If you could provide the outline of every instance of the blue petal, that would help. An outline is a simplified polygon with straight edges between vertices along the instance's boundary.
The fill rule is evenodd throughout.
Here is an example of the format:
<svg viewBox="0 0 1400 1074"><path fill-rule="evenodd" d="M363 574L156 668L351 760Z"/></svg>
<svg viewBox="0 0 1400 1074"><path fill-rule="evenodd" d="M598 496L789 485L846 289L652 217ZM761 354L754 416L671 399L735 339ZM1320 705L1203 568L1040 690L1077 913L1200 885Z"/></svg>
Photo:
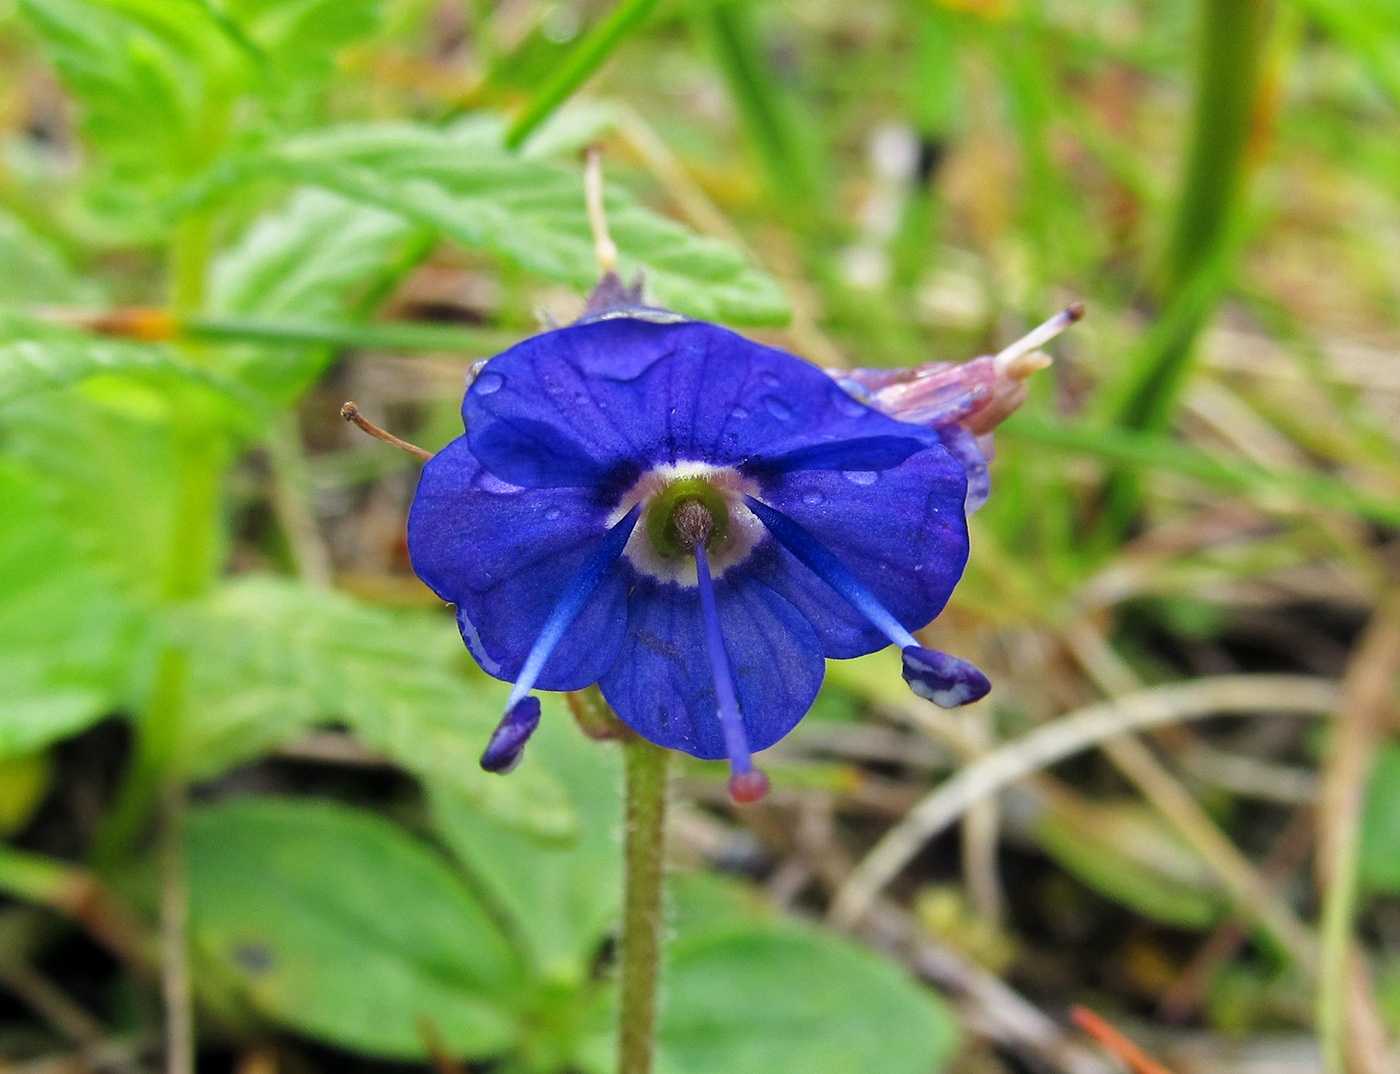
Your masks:
<svg viewBox="0 0 1400 1074"><path fill-rule="evenodd" d="M974 435L955 421L936 427L942 444L964 467L969 481L966 502L966 512L969 516L985 504L990 494L991 482L987 458Z"/></svg>
<svg viewBox="0 0 1400 1074"><path fill-rule="evenodd" d="M608 528L610 506L600 503L592 490L573 488L523 489L498 480L483 469L470 452L465 437L452 442L425 465L407 523L409 550L415 573L442 598L457 605L459 626L472 654L489 674L513 682L518 676L531 647L570 580ZM545 690L577 690L596 681L614 660L625 628L626 575L619 563L609 572L552 654L536 685Z"/></svg>
<svg viewBox="0 0 1400 1074"><path fill-rule="evenodd" d="M617 475L658 464L694 460L732 466L761 457L768 459L845 440L882 440L879 466L866 459L860 466L879 469L890 463L890 438L932 445L939 441L932 431L894 420L857 402L820 369L786 352L757 344L725 329L698 322L662 324L631 318L617 318L540 333L490 360L467 392L462 409L474 453L493 474L522 486L543 487L622 481Z"/></svg>
<svg viewBox="0 0 1400 1074"><path fill-rule="evenodd" d="M963 571L969 553L965 512L966 476L962 466L941 447L916 454L899 466L879 472L806 470L783 474L766 481L758 498L793 519L819 540L906 629L917 630L939 615ZM804 614L816 631L828 658L849 658L875 651L888 644L886 637L815 574L769 536L746 567Z"/></svg>
<svg viewBox="0 0 1400 1074"><path fill-rule="evenodd" d="M699 590L637 575L628 610L627 634L614 665L598 685L618 716L637 733L658 744L710 760L727 757L707 650ZM802 615L786 601L736 567L715 581L715 596L724 644L732 670L745 732L752 751L763 750L780 739L806 714L821 684L824 668L819 641Z"/></svg>
<svg viewBox="0 0 1400 1074"><path fill-rule="evenodd" d="M741 467L748 476L773 476L794 471L815 469L881 471L899 465L911 456L927 448L927 443L913 437L888 435L865 437L810 445L778 455L769 455L749 460Z"/></svg>

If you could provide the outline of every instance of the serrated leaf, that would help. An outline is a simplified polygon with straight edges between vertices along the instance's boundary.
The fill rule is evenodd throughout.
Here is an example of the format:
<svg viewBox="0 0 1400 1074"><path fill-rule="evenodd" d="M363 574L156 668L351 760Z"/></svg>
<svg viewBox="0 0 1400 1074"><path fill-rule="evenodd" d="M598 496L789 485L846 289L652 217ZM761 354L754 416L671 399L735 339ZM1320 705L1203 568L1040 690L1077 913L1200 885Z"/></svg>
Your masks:
<svg viewBox="0 0 1400 1074"><path fill-rule="evenodd" d="M205 371L193 368L160 345L128 343L49 331L39 338L0 343L0 407L35 394L69 387L91 377L113 374L161 374L229 393L234 389Z"/></svg>
<svg viewBox="0 0 1400 1074"><path fill-rule="evenodd" d="M192 812L187 825L187 865L193 938L200 952L245 988L252 1004L267 1017L297 1030L371 1055L420 1060L427 1054L423 1025L428 1024L453 1055L483 1057L507 1051L517 1036L520 974L506 943L472 894L439 856L391 824L368 813L329 803L286 799L236 799Z"/></svg>
<svg viewBox="0 0 1400 1074"><path fill-rule="evenodd" d="M402 253L417 229L402 217L315 189L298 191L281 211L257 221L234 246L218 257L211 274L209 301L213 313L304 321L331 320L339 322L367 291L377 288L408 267ZM317 378L335 354L327 347L242 347L232 351L240 380L256 390L277 399L290 400Z"/></svg>
<svg viewBox="0 0 1400 1074"><path fill-rule="evenodd" d="M0 758L19 757L77 731L112 711L126 684L126 663L136 644L142 618L84 559L40 491L40 478L9 461L0 463L0 571L0 730Z"/></svg>
<svg viewBox="0 0 1400 1074"><path fill-rule="evenodd" d="M546 119L520 146L520 152L525 156L545 160L575 156L621 124L624 110L614 102L575 98Z"/></svg>
<svg viewBox="0 0 1400 1074"><path fill-rule="evenodd" d="M442 617L392 612L363 605L344 595L312 589L288 580L249 578L223 585L184 620L180 632L191 656L184 761L191 775L204 778L298 736L315 723L345 722L367 746L382 751L449 797L457 797L505 824L562 837L573 832L573 815L562 789L540 766L527 762L507 779L482 771L477 760L499 718L503 696L481 679L470 683L456 673L457 645L454 630Z"/></svg>
<svg viewBox="0 0 1400 1074"><path fill-rule="evenodd" d="M190 175L208 160L210 135L227 124L233 100L248 74L252 60L228 26L215 17L212 6L193 0L21 0L21 10L40 34L46 54L79 102L85 132L112 169L105 182L134 186L157 197L180 177Z"/></svg>
<svg viewBox="0 0 1400 1074"><path fill-rule="evenodd" d="M297 191L282 210L256 221L239 241L218 257L211 274L209 297L211 313L248 314L315 321L340 315L364 287L377 282L393 252L414 230L400 215L371 208L320 190Z"/></svg>
<svg viewBox="0 0 1400 1074"><path fill-rule="evenodd" d="M575 838L523 846L520 833L485 816L455 796L434 793L432 800L435 823L444 840L488 891L494 903L511 915L514 930L527 942L537 977L580 986L587 980L603 940L616 925L621 903L621 764L616 745L586 739L562 704L550 703L527 750L528 763L540 765L565 787L577 816Z"/></svg>
<svg viewBox="0 0 1400 1074"><path fill-rule="evenodd" d="M16 217L0 208L0 304L15 308L44 303L88 304L94 301L97 289L89 282L79 278L56 249L37 235Z"/></svg>
<svg viewBox="0 0 1400 1074"><path fill-rule="evenodd" d="M575 173L504 149L502 124L494 116L474 116L443 130L398 123L334 127L287 140L273 152L269 165L294 178L406 217L466 247L488 251L545 278L588 291L599 275L583 203L581 178ZM621 253L620 270L626 275L642 270L652 299L691 316L747 324L779 322L787 318L788 307L774 280L749 266L740 254L716 240L701 237L643 207L625 193L609 187L607 201L610 229Z"/></svg>

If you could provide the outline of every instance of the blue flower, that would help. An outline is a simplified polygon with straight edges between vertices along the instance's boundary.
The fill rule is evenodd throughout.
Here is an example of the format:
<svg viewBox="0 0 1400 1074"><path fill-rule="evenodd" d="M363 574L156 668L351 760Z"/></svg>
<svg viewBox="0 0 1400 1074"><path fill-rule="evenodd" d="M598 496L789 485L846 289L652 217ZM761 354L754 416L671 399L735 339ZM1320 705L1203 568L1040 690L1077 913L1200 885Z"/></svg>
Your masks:
<svg viewBox="0 0 1400 1074"><path fill-rule="evenodd" d="M505 715L481 761L491 771L513 768L540 716L533 689L568 691L596 684L625 725L659 745L731 763L731 791L740 801L760 797L768 784L749 756L779 741L806 713L822 681L825 658L854 658L893 643L902 649L904 676L916 693L948 707L976 700L990 689L986 678L967 662L921 647L910 633L940 614L968 558L965 466L945 447L940 430L900 421L866 405L821 370L786 352L755 343L714 325L633 308L530 338L487 362L467 391L462 410L466 432L426 463L410 515L408 537L414 570L441 598L456 605L461 634L485 671L514 684Z"/></svg>

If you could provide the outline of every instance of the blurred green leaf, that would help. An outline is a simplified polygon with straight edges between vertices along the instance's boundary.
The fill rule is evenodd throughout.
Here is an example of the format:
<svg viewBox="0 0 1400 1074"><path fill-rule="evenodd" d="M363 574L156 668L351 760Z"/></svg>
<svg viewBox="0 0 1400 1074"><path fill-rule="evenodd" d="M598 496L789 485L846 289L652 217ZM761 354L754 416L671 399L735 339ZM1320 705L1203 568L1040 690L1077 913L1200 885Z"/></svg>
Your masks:
<svg viewBox="0 0 1400 1074"><path fill-rule="evenodd" d="M313 725L343 720L369 747L382 751L449 797L469 804L505 824L558 837L573 832L574 819L564 792L545 770L528 760L509 780L483 771L477 760L500 716L503 697L481 677L471 684L455 672L460 646L453 628L443 617L389 611L362 605L344 595L264 576L224 584L180 622L179 629L190 654L188 716L182 748L187 770L195 778L206 777L298 736Z"/></svg>
<svg viewBox="0 0 1400 1074"><path fill-rule="evenodd" d="M180 538L180 526L221 510L216 483L198 504L182 500L181 477L194 462L191 452L216 476L235 448L234 417L226 398L181 381L147 381L125 376L95 376L70 389L15 401L0 414L7 450L45 477L42 490L83 559L107 575L123 593L142 605L154 605L163 600L172 565L171 549ZM223 559L222 539L200 551L207 570ZM77 351L78 367L87 351Z"/></svg>
<svg viewBox="0 0 1400 1074"><path fill-rule="evenodd" d="M884 1074L926 1074L943 1068L958 1043L955 1023L942 1003L892 962L841 937L795 926L747 924L689 936L682 932L668 950L668 973L659 1039L659 1071L663 1074L781 1074L837 1074L878 1069Z"/></svg>
<svg viewBox="0 0 1400 1074"><path fill-rule="evenodd" d="M1362 820L1358 869L1362 884L1375 892L1400 893L1400 745L1387 741L1377 750L1367 789Z"/></svg>
<svg viewBox="0 0 1400 1074"><path fill-rule="evenodd" d="M234 389L218 378L179 359L165 346L97 339L74 332L47 329L39 338L0 342L0 407L28 396L71 386L89 378L109 374L161 374L233 395Z"/></svg>
<svg viewBox="0 0 1400 1074"><path fill-rule="evenodd" d="M535 92L505 136L506 146L515 149L597 71L626 37L644 23L656 6L657 0L617 0L607 15L588 31L558 62Z"/></svg>
<svg viewBox="0 0 1400 1074"><path fill-rule="evenodd" d="M21 0L20 8L42 37L46 54L80 104L84 129L105 165L91 188L108 201L127 198L124 188L135 188L154 198L170 191L174 183L204 166L221 146L231 120L232 103L253 62L243 42L216 17L213 5L191 0Z"/></svg>
<svg viewBox="0 0 1400 1074"><path fill-rule="evenodd" d="M421 1060L427 1053L422 1025L429 1025L454 1055L486 1056L506 1051L515 1039L520 973L507 944L477 900L439 856L385 820L342 806L306 800L236 799L195 811L188 821L187 864L193 937L199 951L245 988L254 1007L273 1020L322 1039L378 1056Z"/></svg>
<svg viewBox="0 0 1400 1074"><path fill-rule="evenodd" d="M88 565L40 490L41 477L9 461L0 463L0 574L0 733L0 759L20 757L54 740L71 734L111 711L122 694L126 672L124 661L132 656L140 619L106 579Z"/></svg>
<svg viewBox="0 0 1400 1074"><path fill-rule="evenodd" d="M7 838L23 830L43 803L52 788L53 768L52 755L44 749L0 759L0 837Z"/></svg>
<svg viewBox="0 0 1400 1074"><path fill-rule="evenodd" d="M467 247L496 254L540 276L587 291L596 282L598 271L584 208L582 184L578 174L505 150L501 122L494 116L477 115L443 130L396 123L329 128L288 140L273 152L269 165L300 182L317 185L362 203L400 214ZM788 316L787 304L773 279L747 265L740 254L716 240L701 237L639 205L631 196L610 188L607 198L610 230L621 252L620 270L625 277L641 269L653 299L692 316L747 324L780 322Z"/></svg>
<svg viewBox="0 0 1400 1074"><path fill-rule="evenodd" d="M354 202L322 190L299 190L281 211L256 221L237 243L217 258L210 273L209 302L212 313L295 319L299 322L344 321L348 312L367 295L410 267L404 256L417 229L401 216ZM237 350L234 360L240 379L262 393L287 402L307 387L324 369L336 352L323 346L295 347L271 345Z"/></svg>
<svg viewBox="0 0 1400 1074"><path fill-rule="evenodd" d="M274 77L282 82L323 79L334 70L337 53L347 45L372 33L380 19L384 0L225 0L221 8L258 47Z"/></svg>
<svg viewBox="0 0 1400 1074"><path fill-rule="evenodd" d="M299 190L280 211L256 221L234 245L220 255L212 267L209 294L211 314L254 314L311 321L335 317L357 298L357 293L376 282L413 228L398 215L365 206L320 190Z"/></svg>
<svg viewBox="0 0 1400 1074"><path fill-rule="evenodd" d="M1154 813L1133 802L1118 803L1097 803L1080 815L1064 808L1044 815L1036 824L1035 833L1040 846L1065 868L1101 894L1152 919L1182 928L1205 929L1218 921L1228 904L1208 864Z"/></svg>
<svg viewBox="0 0 1400 1074"><path fill-rule="evenodd" d="M0 208L0 304L16 308L42 303L83 305L94 301L97 289L92 282L78 276L54 247L39 236L17 217Z"/></svg>
<svg viewBox="0 0 1400 1074"><path fill-rule="evenodd" d="M433 800L435 821L442 836L489 893L493 901L510 914L514 927L528 944L538 977L580 986L587 979L604 938L615 928L620 910L621 759L614 744L587 740L562 705L550 704L528 748L526 764L538 764L564 784L578 816L577 835L572 840L523 846L519 833L472 809L457 796L435 794Z"/></svg>
<svg viewBox="0 0 1400 1074"><path fill-rule="evenodd" d="M1396 103L1400 103L1400 9L1390 0L1300 0L1300 5L1344 47L1357 57L1374 80Z"/></svg>

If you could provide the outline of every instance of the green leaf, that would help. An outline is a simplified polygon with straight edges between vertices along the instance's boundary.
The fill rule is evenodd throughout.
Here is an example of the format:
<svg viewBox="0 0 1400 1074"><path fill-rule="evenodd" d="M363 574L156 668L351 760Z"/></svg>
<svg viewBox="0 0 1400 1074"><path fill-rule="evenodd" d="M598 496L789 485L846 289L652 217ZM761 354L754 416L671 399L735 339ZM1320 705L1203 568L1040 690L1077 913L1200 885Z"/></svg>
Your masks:
<svg viewBox="0 0 1400 1074"><path fill-rule="evenodd" d="M17 308L39 303L90 304L95 300L96 289L92 284L77 277L59 252L36 234L17 217L0 208L0 304Z"/></svg>
<svg viewBox="0 0 1400 1074"><path fill-rule="evenodd" d="M199 952L245 988L253 1006L272 1020L325 1040L374 1055L406 1059L425 1058L422 1024L431 1025L453 1055L480 1057L507 1051L517 1036L517 1017L512 1009L520 990L519 972L506 943L476 899L440 857L385 820L342 806L304 800L236 799L192 812L187 827L187 864L193 938Z"/></svg>
<svg viewBox="0 0 1400 1074"><path fill-rule="evenodd" d="M415 230L399 216L317 190L298 191L281 211L258 220L232 247L218 257L211 273L209 296L211 313L249 314L309 321L336 319L365 289L379 282L395 252Z"/></svg>
<svg viewBox="0 0 1400 1074"><path fill-rule="evenodd" d="M243 41L215 16L212 6L195 0L21 0L21 9L40 34L46 54L79 103L84 129L111 171L97 178L94 189L113 199L123 196L114 186L138 189L153 201L173 189L173 184L204 166L222 143L235 96L249 75L251 58Z"/></svg>
<svg viewBox="0 0 1400 1074"><path fill-rule="evenodd" d="M183 362L164 346L104 340L53 329L45 329L35 338L0 343L0 407L32 395L68 387L92 377L110 374L160 374L230 393L234 390L214 377Z"/></svg>
<svg viewBox="0 0 1400 1074"><path fill-rule="evenodd" d="M223 9L259 48L274 76L283 82L291 81L322 80L333 72L337 53L347 45L370 34L379 22L383 0L224 0Z"/></svg>
<svg viewBox="0 0 1400 1074"><path fill-rule="evenodd" d="M493 116L473 116L445 130L396 123L330 128L286 141L272 154L271 166L304 183L320 186L365 204L398 213L467 247L494 253L542 277L588 291L599 274L584 209L582 184L577 174L503 149L501 123ZM695 235L678 224L644 208L628 195L610 189L607 200L610 227L621 253L620 269L625 276L641 269L654 299L691 316L741 323L773 323L787 318L787 303L772 279L748 266L741 255L720 242Z"/></svg>
<svg viewBox="0 0 1400 1074"><path fill-rule="evenodd" d="M141 621L133 608L84 559L41 492L41 477L5 459L0 462L0 573L0 732L0 759L18 757L79 730L112 710L125 687L125 664L136 642Z"/></svg>
<svg viewBox="0 0 1400 1074"><path fill-rule="evenodd" d="M454 668L464 662L455 630L443 617L393 612L362 605L341 594L313 589L288 580L249 578L223 585L189 614L178 627L190 654L189 709L182 751L191 775L204 778L296 737L315 724L342 720L369 746L382 751L450 798L466 801L500 822L558 837L572 833L574 818L562 790L546 771L529 760L508 779L482 771L477 760L501 714L504 692L491 680L465 681Z"/></svg>
<svg viewBox="0 0 1400 1074"><path fill-rule="evenodd" d="M278 213L259 220L213 264L208 298L213 313L289 319L301 323L327 320L339 323L372 291L381 288L410 267L411 240L418 230L402 217L318 190L301 190ZM234 352L238 378L256 390L279 400L290 401L323 372L336 353L330 347L244 347Z"/></svg>
<svg viewBox="0 0 1400 1074"><path fill-rule="evenodd" d="M153 375L148 380L127 376L91 376L74 387L12 402L0 414L7 450L44 477L43 491L83 558L108 576L127 597L146 607L165 600L173 547L196 513L219 513L218 482L236 444L235 423L247 415L228 406L228 397L209 392L192 383ZM181 502L182 477L199 468L201 491L209 493L198 502ZM202 568L212 573L224 555L220 542L209 542ZM90 352L77 350L74 369L89 373L81 364Z"/></svg>
<svg viewBox="0 0 1400 1074"><path fill-rule="evenodd" d="M1359 876L1362 884L1372 891L1390 893L1400 892L1400 745L1386 741L1377 751L1367 790L1362 820L1359 862Z"/></svg>
<svg viewBox="0 0 1400 1074"><path fill-rule="evenodd" d="M1043 849L1082 881L1109 898L1155 920L1181 928L1206 929L1218 921L1229 904L1208 864L1156 815L1136 803L1099 803L1082 815L1061 811L1047 814L1036 823L1036 838Z"/></svg>
<svg viewBox="0 0 1400 1074"><path fill-rule="evenodd" d="M889 960L844 938L797 926L751 922L691 931L682 919L676 941L670 946L659 1040L659 1074L800 1074L835 1074L878 1069L883 1074L925 1074L942 1069L957 1045L957 1029L943 1003Z"/></svg>
<svg viewBox="0 0 1400 1074"><path fill-rule="evenodd" d="M588 740L563 706L546 700L546 712L526 752L527 764L538 764L564 784L578 819L574 839L524 845L518 832L474 810L455 795L433 794L433 814L440 834L500 907L510 915L514 929L527 943L538 978L580 986L587 980L603 940L615 928L620 910L621 846L616 836L621 824L621 760L615 744Z"/></svg>

